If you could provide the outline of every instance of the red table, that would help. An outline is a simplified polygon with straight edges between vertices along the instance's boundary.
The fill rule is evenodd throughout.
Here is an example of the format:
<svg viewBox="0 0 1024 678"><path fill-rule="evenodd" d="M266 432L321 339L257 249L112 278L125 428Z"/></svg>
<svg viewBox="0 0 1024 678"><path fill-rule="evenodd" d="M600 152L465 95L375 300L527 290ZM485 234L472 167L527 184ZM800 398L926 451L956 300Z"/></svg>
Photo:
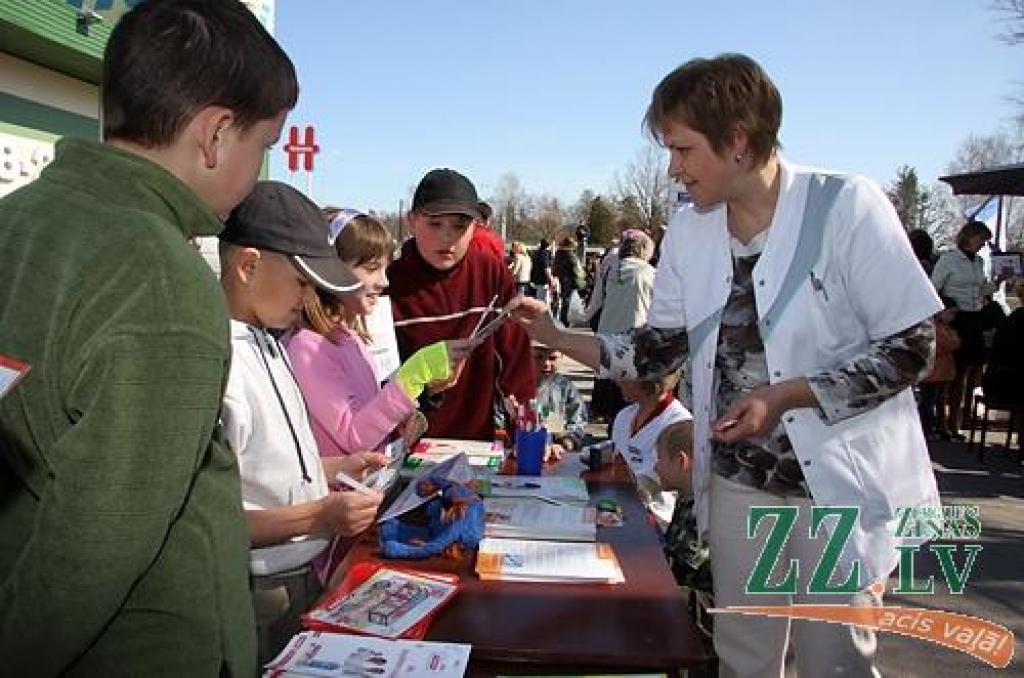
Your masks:
<svg viewBox="0 0 1024 678"><path fill-rule="evenodd" d="M685 593L676 584L663 555L656 529L652 526L622 463L585 476L593 503L601 499L615 499L624 509L624 526L616 528L599 527L598 540L613 545L627 581L617 585L533 583L482 581L474 573L474 556L461 563L440 559L401 562L415 568L456 573L461 576L459 595L435 617L426 638L432 640L469 643L473 646L469 676L490 676L502 673L648 671L674 672L674 668L701 666L706 658L699 635L689 618ZM374 535L367 535L355 545L338 571L344 572L348 564L380 556Z"/></svg>

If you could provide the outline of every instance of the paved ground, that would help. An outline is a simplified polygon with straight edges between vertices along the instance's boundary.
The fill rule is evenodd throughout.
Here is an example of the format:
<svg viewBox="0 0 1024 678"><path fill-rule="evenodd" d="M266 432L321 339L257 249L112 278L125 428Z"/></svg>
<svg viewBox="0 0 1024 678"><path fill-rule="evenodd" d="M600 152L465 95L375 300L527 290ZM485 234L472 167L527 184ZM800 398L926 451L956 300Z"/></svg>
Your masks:
<svg viewBox="0 0 1024 678"><path fill-rule="evenodd" d="M934 557L919 555L914 575L919 579L932 575L936 577L936 593L932 595L887 596L886 603L932 608L967 614L1003 624L1014 632L1018 648L1017 655L1006 670L998 671L969 656L926 642L893 634L880 634L879 666L885 676L924 676L928 678L970 678L978 676L1024 675L1021 641L1024 636L1024 470L1021 452L1006 453L1002 448L1004 433L989 434L989 445L983 462L962 443L936 442L930 445L935 470L944 504L976 505L980 508L982 528L978 542L982 547L963 595L950 595ZM574 361L563 359L559 370L570 376L587 399L592 387L592 373ZM601 437L605 436L605 425L590 426L589 433ZM955 561L962 564L962 554Z"/></svg>

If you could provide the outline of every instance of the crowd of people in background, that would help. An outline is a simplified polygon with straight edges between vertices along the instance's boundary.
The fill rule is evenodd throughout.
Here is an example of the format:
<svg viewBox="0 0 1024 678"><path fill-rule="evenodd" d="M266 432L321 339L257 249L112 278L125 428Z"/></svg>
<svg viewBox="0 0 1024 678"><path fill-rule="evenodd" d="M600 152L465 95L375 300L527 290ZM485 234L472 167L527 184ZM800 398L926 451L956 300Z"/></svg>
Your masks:
<svg viewBox="0 0 1024 678"><path fill-rule="evenodd" d="M921 420L927 437L964 442L964 431L971 427L978 393L990 399L989 405L1019 408L1024 377L1020 347L1024 345L1024 335L1021 331L1021 302L1024 298L1024 279L1008 277L1000 272L987 273L981 250L987 246L996 251L990 241L994 234L984 222L970 220L960 228L951 247L941 253L935 253L933 239L923 230L911 231L908 236L919 263L930 278L946 308L935 316L937 355L935 367L919 388L919 405ZM1008 315L1005 296L1002 304L995 296L1001 285L1006 295L1015 299L1018 308Z"/></svg>

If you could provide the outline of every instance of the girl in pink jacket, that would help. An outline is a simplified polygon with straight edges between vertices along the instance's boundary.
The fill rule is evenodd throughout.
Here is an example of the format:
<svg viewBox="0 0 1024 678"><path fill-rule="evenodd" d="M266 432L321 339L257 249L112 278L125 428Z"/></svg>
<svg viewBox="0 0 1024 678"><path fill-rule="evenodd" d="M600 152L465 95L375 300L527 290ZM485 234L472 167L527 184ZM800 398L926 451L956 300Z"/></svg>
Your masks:
<svg viewBox="0 0 1024 678"><path fill-rule="evenodd" d="M454 366L469 349L465 342L438 342L422 349L407 360L384 385L367 347L371 341L364 319L374 308L387 284L386 267L393 257L395 242L385 227L377 220L354 210L327 210L329 219L328 236L339 256L350 267L363 285L359 292L335 296L318 290L307 295L301 327L287 338L286 344L296 377L305 399L321 457L347 455L358 451L379 449L397 429L412 436L418 399L425 385L438 386L454 375Z"/></svg>

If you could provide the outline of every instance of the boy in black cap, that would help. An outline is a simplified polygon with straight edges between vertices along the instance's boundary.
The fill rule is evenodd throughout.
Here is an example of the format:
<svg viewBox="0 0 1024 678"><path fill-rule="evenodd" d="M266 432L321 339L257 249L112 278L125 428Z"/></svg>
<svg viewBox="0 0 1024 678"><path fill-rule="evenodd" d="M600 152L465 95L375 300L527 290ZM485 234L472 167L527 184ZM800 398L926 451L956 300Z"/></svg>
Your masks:
<svg viewBox="0 0 1024 678"><path fill-rule="evenodd" d="M66 137L57 142L54 160L35 181L0 200L0 351L32 365L31 373L0 402L0 651L5 676L109 675L252 676L258 672L245 560L248 544L235 457L213 435L230 359L226 308L216 280L187 240L220 232L223 217L248 194L298 92L295 71L288 57L241 2L218 0L149 0L133 5L114 28L105 50L101 94L104 143ZM43 14L68 3L34 3Z"/></svg>
<svg viewBox="0 0 1024 678"><path fill-rule="evenodd" d="M429 171L415 190L411 212L406 216L413 237L403 245L400 257L389 267L390 293L399 348L404 360L420 348L442 340L465 338L515 296L515 283L500 257L496 257L474 241L474 231L486 217L474 185L463 175L449 168ZM536 390L529 338L517 324L508 323L482 342L448 384L438 385L427 409L428 436L485 440L493 440L497 423L502 425L505 411L502 398L514 395L518 402L528 402Z"/></svg>
<svg viewBox="0 0 1024 678"><path fill-rule="evenodd" d="M319 208L300 192L284 183L261 182L231 215L221 236L222 283L231 316L232 363L221 414L227 439L237 455L241 473L242 496L251 540L250 564L261 662L269 661L299 628L298 616L315 601L328 570L313 565L335 536L354 536L369 526L383 497L378 493L329 492L328 484L340 470L357 477L387 461L381 454L365 452L321 461L302 396L283 347L268 329L288 329L299 319L305 294L314 286L335 294L357 291L361 285L329 245L327 226Z"/></svg>

